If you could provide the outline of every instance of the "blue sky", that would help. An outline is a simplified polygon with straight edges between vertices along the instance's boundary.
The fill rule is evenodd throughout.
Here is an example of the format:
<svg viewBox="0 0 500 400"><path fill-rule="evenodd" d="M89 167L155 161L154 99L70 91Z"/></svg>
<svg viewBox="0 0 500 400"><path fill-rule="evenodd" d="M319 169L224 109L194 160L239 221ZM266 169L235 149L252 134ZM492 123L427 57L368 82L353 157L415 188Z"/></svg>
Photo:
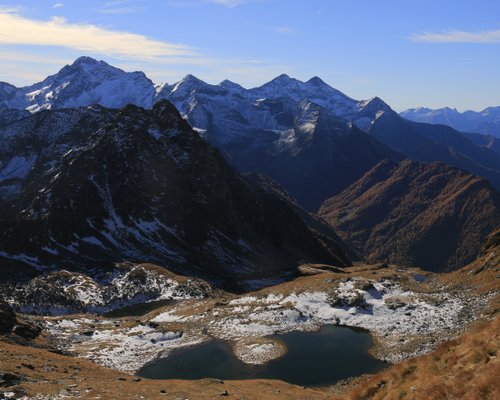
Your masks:
<svg viewBox="0 0 500 400"><path fill-rule="evenodd" d="M362 99L380 96L398 111L411 107L422 106L480 110L488 106L500 105L500 1L496 0L192 0L160 0L12 1L0 0L0 79L20 86L39 81L81 55L89 55L128 70L143 70L154 82L175 82L189 72L212 84L228 78L248 87L257 86L282 73L304 80L316 75L353 98Z"/></svg>

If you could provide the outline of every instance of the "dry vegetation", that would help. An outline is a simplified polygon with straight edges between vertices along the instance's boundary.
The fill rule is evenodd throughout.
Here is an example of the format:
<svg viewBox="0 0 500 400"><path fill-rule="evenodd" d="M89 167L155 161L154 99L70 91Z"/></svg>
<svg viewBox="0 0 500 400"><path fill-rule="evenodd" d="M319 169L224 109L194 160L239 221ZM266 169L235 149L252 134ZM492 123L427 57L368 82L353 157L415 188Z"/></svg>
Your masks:
<svg viewBox="0 0 500 400"><path fill-rule="evenodd" d="M406 160L400 163L385 161L375 167L342 193L324 202L319 213L337 232L346 242L371 262L387 261L398 265L418 265L437 271L457 269L466 265L476 258L487 235L500 227L500 196L486 180L455 168L438 163L424 164Z"/></svg>
<svg viewBox="0 0 500 400"><path fill-rule="evenodd" d="M500 345L500 317L492 321L484 323L472 331L457 339L442 344L433 352L427 355L395 365L385 371L363 381L349 393L344 398L359 400L367 399L382 399L386 400L399 399L430 400L458 399L463 400L492 400L500 398L500 362L498 358L498 353Z"/></svg>

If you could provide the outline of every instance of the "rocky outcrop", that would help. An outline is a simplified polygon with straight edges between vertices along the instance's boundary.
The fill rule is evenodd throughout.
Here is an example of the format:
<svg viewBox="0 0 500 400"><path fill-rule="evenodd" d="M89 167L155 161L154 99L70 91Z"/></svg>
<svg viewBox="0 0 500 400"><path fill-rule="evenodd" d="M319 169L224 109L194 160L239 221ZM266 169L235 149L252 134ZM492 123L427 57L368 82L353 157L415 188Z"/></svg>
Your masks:
<svg viewBox="0 0 500 400"><path fill-rule="evenodd" d="M5 334L10 333L13 329L16 323L16 317L14 312L8 303L0 299L0 334Z"/></svg>

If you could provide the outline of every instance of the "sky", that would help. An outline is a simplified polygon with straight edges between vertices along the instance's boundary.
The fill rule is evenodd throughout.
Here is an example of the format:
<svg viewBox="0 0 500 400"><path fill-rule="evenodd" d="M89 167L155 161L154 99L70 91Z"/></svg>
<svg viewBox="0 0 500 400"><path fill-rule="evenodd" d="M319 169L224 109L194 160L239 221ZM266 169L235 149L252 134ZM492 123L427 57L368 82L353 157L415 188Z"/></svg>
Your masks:
<svg viewBox="0 0 500 400"><path fill-rule="evenodd" d="M354 99L367 99L378 95L397 111L420 106L435 108L448 106L463 111L467 109L480 110L489 106L500 106L500 0L159 0L68 0L56 1L38 0L16 1L0 0L0 80L20 86L36 83L82 55L87 55L129 71L142 70L156 83L174 83L189 73L214 85L227 78L248 88L258 86L283 73L302 80L317 76Z"/></svg>

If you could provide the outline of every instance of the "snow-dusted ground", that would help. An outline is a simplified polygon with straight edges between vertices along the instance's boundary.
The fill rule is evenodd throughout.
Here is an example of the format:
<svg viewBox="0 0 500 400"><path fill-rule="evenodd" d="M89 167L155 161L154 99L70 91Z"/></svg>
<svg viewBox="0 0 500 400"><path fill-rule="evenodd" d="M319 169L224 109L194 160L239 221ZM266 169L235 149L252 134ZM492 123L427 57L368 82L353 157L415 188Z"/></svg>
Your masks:
<svg viewBox="0 0 500 400"><path fill-rule="evenodd" d="M259 338L256 342L253 338L245 338L235 343L233 347L234 354L242 361L248 364L263 364L280 357L285 354L287 350L285 344L278 341L265 338L263 339Z"/></svg>
<svg viewBox="0 0 500 400"><path fill-rule="evenodd" d="M186 346L190 346L200 342L200 338L173 331L161 331L155 328L155 325L139 325L129 328L117 329L112 322L103 320L92 320L81 318L72 320L68 319L49 321L46 325L49 331L57 334L58 338L65 341L69 344L68 349L83 353L88 358L102 365L122 371L135 371L148 362L160 356L168 354L169 350ZM84 331L82 329L88 328L93 325L96 329Z"/></svg>
<svg viewBox="0 0 500 400"><path fill-rule="evenodd" d="M178 303L141 320L141 325L130 326L130 320L124 321L53 319L47 326L52 335L69 344L69 349L100 364L125 371L133 371L155 358L167 356L170 350L207 341L213 338L232 341L236 356L248 363L264 363L285 353L281 343L271 341L265 336L297 330L315 330L326 324L337 324L367 329L375 336L378 346L376 355L389 361L394 362L428 352L442 341L457 335L476 315L488 299L477 297L467 299L439 290L429 293L418 293L402 287L400 283L392 280L371 281L355 278L332 281L331 287L320 291L298 290L283 294L274 293L263 295L255 294L234 298L230 301L217 301L213 299L192 300ZM93 324L95 328L92 334L83 335L75 333Z"/></svg>
<svg viewBox="0 0 500 400"><path fill-rule="evenodd" d="M101 279L93 279L86 275L64 271L38 277L32 280L24 287L15 288L8 293L4 293L5 299L15 307L17 311L26 313L52 315L61 315L81 312L100 313L133 305L167 299L181 300L206 297L210 290L209 285L196 280L187 279L180 282L158 272L139 265L126 269L118 269L111 271Z"/></svg>
<svg viewBox="0 0 500 400"><path fill-rule="evenodd" d="M303 330L316 329L325 324L336 324L363 328L369 330L385 343L388 351L391 343L397 344L398 351L385 355L387 360L393 362L428 351L432 347L423 347L410 354L400 353L399 347L413 336L430 335L437 333L451 333L463 324L461 317L464 304L462 300L447 293L436 293L431 296L423 296L404 289L390 281L375 282L364 289L356 288L355 281L342 282L331 292L313 292L293 293L285 297L273 295L260 299L251 296L240 298L228 304L234 306L232 312L227 312L225 317L213 320L209 327L209 332L220 338L234 340L249 336L266 336L298 329ZM169 319L174 320L171 311Z"/></svg>

